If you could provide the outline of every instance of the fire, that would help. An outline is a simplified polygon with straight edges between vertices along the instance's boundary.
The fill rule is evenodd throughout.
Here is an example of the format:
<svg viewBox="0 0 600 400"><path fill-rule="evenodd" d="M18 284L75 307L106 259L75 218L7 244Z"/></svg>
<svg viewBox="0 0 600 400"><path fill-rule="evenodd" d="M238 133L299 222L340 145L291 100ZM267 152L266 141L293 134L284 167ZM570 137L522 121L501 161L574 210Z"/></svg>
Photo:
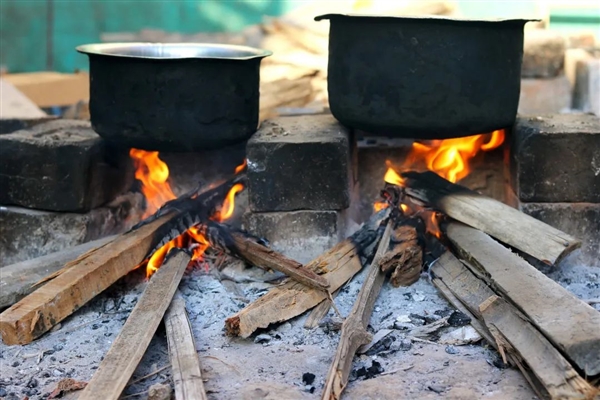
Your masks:
<svg viewBox="0 0 600 400"><path fill-rule="evenodd" d="M135 176L142 184L141 190L146 199L147 207L144 218L153 214L166 202L176 198L168 182L169 172L167 164L160 160L158 152L131 149L130 154L136 168ZM160 267L169 251L173 248L187 248L192 250L191 264L203 261L203 256L209 245L208 241L198 227L194 226L178 237L172 240L156 251L146 262L146 274L148 278ZM231 188L226 196L220 209L210 218L215 221L222 222L230 218L233 214L235 206L235 196L245 188L242 184L238 183ZM246 161L235 169L236 174L242 171L245 167Z"/></svg>
<svg viewBox="0 0 600 400"><path fill-rule="evenodd" d="M490 151L496 149L505 141L505 130L496 130L489 134L483 134L466 137L441 140L435 140L425 143L415 142L403 165L397 170L390 162L386 160L387 170L383 180L388 183L401 186L405 186L405 180L398 171L419 170L426 169L432 171L454 183L464 178L471 172L470 161L481 151ZM428 231L436 236L441 236L436 213L429 211L422 211L431 215L424 216ZM377 202L373 205L375 211L381 210L387 203ZM401 204L403 212L409 213L414 211L405 204Z"/></svg>
<svg viewBox="0 0 600 400"><path fill-rule="evenodd" d="M158 151L147 151L131 148L130 155L134 163L135 171L135 178L140 181L142 185L141 190L145 197L147 204L143 219L153 214L166 202L176 198L168 182L169 174L169 169L166 163L160 160Z"/></svg>

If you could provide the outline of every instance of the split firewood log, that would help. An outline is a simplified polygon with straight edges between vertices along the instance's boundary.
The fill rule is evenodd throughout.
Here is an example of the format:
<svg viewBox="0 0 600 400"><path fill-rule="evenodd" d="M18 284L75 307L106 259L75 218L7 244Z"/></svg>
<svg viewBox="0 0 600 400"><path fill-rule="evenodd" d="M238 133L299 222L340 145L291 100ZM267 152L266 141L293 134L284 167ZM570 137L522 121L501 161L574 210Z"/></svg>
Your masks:
<svg viewBox="0 0 600 400"><path fill-rule="evenodd" d="M382 257L381 264L381 270L385 273L391 271L390 282L394 287L405 286L410 286L418 280L422 270L423 260L423 250L418 241L418 233L415 227L407 225L401 225L392 233L392 239L393 247Z"/></svg>

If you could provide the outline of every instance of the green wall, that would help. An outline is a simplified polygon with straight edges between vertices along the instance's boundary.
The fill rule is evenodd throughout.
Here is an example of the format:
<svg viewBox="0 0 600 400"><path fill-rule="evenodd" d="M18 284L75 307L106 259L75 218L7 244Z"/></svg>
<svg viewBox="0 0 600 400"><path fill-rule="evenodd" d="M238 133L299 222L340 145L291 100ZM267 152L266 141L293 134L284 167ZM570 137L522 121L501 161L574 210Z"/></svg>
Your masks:
<svg viewBox="0 0 600 400"><path fill-rule="evenodd" d="M267 0L223 0L199 0L195 1L165 0L0 0L0 64L12 72L51 70L70 72L76 69L87 69L87 58L75 52L74 48L79 44L99 42L101 33L112 32L136 32L145 28L184 33L238 31L248 25L260 22L264 15L277 16L287 12L294 3L285 1Z"/></svg>

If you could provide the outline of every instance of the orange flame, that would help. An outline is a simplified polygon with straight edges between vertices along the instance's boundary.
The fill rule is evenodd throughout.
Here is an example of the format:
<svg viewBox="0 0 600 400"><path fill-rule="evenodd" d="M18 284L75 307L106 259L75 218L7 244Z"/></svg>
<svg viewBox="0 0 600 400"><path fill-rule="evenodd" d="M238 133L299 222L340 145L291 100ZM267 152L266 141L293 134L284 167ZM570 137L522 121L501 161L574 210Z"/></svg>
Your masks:
<svg viewBox="0 0 600 400"><path fill-rule="evenodd" d="M147 151L132 148L130 151L130 156L133 160L135 168L135 178L141 182L142 186L141 190L146 199L147 206L143 218L145 218L153 214L166 202L176 198L176 197L167 181L169 176L169 170L167 164L160 160L158 151Z"/></svg>
<svg viewBox="0 0 600 400"><path fill-rule="evenodd" d="M136 168L135 177L143 184L141 189L146 199L147 207L143 218L153 214L166 202L176 198L168 182L169 174L168 166L159 157L159 153L135 149L131 149L130 154ZM184 233L166 244L155 252L146 262L146 274L148 278L160 267L169 251L173 248L188 248L192 250L191 263L202 261L205 252L209 246L208 241L198 226L190 228ZM226 196L220 209L210 218L219 222L225 221L233 215L235 204L235 195L243 190L244 186L238 182L231 188ZM244 163L235 169L236 174L245 169L245 159Z"/></svg>
<svg viewBox="0 0 600 400"><path fill-rule="evenodd" d="M426 169L435 172L449 181L454 183L464 178L471 172L470 161L481 151L490 151L499 147L505 141L505 130L497 130L489 134L483 134L459 138L454 138L442 140L434 140L426 143L414 142L411 150L403 164L399 169L401 171ZM386 161L387 169L383 180L388 183L401 186L405 185L405 180L389 161ZM436 214L431 212L431 216L425 219L428 231L439 237L440 233ZM374 210L378 212L382 207L377 201L374 205ZM405 204L401 204L402 210L406 213L411 209Z"/></svg>

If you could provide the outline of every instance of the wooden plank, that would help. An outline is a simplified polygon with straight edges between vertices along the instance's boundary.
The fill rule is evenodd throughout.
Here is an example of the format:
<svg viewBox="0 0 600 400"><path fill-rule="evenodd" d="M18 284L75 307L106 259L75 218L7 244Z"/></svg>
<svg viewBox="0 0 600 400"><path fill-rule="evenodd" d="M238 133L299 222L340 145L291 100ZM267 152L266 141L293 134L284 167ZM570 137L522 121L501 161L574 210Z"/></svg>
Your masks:
<svg viewBox="0 0 600 400"><path fill-rule="evenodd" d="M155 231L172 218L173 214L169 214L138 229L120 236L96 251L87 252L75 265L64 269L62 273L5 311L0 316L0 333L5 344L9 345L29 343L47 331L132 270L143 261L155 242Z"/></svg>
<svg viewBox="0 0 600 400"><path fill-rule="evenodd" d="M588 376L600 375L600 313L552 280L514 253L482 232L459 223L450 223L447 228L447 235L462 257L485 273L486 280L509 300L518 307L545 336L579 368Z"/></svg>
<svg viewBox="0 0 600 400"><path fill-rule="evenodd" d="M581 241L557 229L500 202L479 194L464 187L451 183L432 172L419 173L413 172L406 172L401 175L406 179L405 186L408 195L429 204L452 218L478 229L511 246L545 263L554 265L571 252L581 246Z"/></svg>
<svg viewBox="0 0 600 400"><path fill-rule="evenodd" d="M172 378L175 390L175 398L179 400L206 400L207 398L202 379L200 364L190 323L185 306L185 301L180 292L176 292L165 315L164 321L166 329L172 372Z"/></svg>
<svg viewBox="0 0 600 400"><path fill-rule="evenodd" d="M108 352L100 364L96 372L86 387L79 396L79 400L117 400L123 391L142 358L171 301L189 262L191 256L182 251L174 249L164 264L151 278L146 288Z"/></svg>
<svg viewBox="0 0 600 400"><path fill-rule="evenodd" d="M477 322L484 325L484 337L507 359L519 367L532 386L542 397L554 399L575 398L582 395L593 393L593 389L573 368L568 362L537 329L512 306L495 294L493 290L471 272L468 268L448 251L430 268L437 286L439 283L449 289L450 295L459 301L474 317L478 318Z"/></svg>
<svg viewBox="0 0 600 400"><path fill-rule="evenodd" d="M290 259L279 253L250 239L239 233L234 233L231 235L234 242L236 255L256 266L275 270L283 273L295 280L309 287L326 291L329 287L329 282L324 278L313 271L294 260Z"/></svg>
<svg viewBox="0 0 600 400"><path fill-rule="evenodd" d="M259 328L267 328L270 324L288 320L301 314L317 305L328 298L328 294L321 290L312 289L295 281L288 280L279 286L272 289L266 294L250 304L240 311L226 319L225 326L228 334L246 338ZM367 256L371 253L373 246L377 239L377 232L380 222L389 215L389 210L383 210L375 215L360 229L352 236L309 263L306 267L323 276L329 283L329 290L332 292L338 289L362 269L361 256Z"/></svg>
<svg viewBox="0 0 600 400"><path fill-rule="evenodd" d="M335 356L329 370L321 400L339 400L343 391L347 384L352 366L352 361L359 347L370 343L372 336L367 329L375 303L387 274L381 270L381 261L389 246L394 222L390 220L380 241L375 255L353 307L350 313L343 323L339 342Z"/></svg>
<svg viewBox="0 0 600 400"><path fill-rule="evenodd" d="M35 290L35 284L49 275L59 270L67 263L75 259L84 253L93 249L101 246L113 240L116 236L112 236L81 244L58 252L33 259L20 262L0 268L0 309L10 306Z"/></svg>

